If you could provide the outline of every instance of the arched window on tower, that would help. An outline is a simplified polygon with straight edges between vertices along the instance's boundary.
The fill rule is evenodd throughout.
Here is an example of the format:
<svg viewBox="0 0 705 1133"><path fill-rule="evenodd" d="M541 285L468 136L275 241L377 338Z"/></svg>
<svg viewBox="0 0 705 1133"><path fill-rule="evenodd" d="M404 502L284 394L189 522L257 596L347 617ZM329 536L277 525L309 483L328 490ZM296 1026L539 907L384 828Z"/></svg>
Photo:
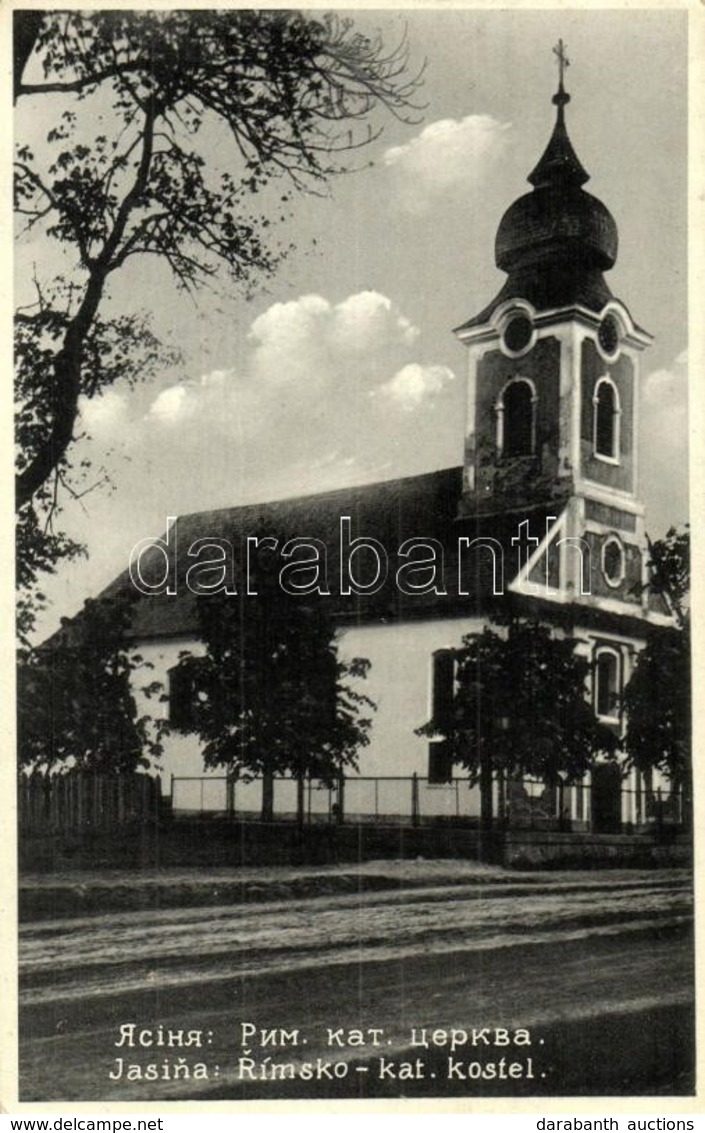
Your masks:
<svg viewBox="0 0 705 1133"><path fill-rule="evenodd" d="M500 395L497 405L497 444L500 455L507 457L527 456L535 453L535 423L537 398L533 384L529 380L522 378L514 378L507 383Z"/></svg>
<svg viewBox="0 0 705 1133"><path fill-rule="evenodd" d="M617 388L609 377L601 377L596 384L593 400L593 418L594 448L595 454L603 458L616 461L619 459L619 432L620 410L619 396Z"/></svg>

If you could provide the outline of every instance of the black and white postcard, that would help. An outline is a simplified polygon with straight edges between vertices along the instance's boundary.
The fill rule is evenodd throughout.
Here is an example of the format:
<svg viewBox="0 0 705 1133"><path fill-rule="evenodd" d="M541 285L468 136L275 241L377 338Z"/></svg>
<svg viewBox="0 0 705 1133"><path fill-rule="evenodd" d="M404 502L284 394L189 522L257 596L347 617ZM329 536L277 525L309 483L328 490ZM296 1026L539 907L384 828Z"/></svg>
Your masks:
<svg viewBox="0 0 705 1133"><path fill-rule="evenodd" d="M17 917L9 915L8 1003L17 995L18 1034L6 1042L5 1110L142 1107L305 1101L345 1110L360 1102L514 1112L555 1102L588 1114L601 1101L669 1115L669 1130L697 1106L693 846L698 797L693 785L689 460L699 414L697 254L698 58L704 23L697 5L655 7L251 9L240 6L17 6L4 12L14 187L14 406L5 413L15 444L16 635L8 634L5 659L16 658L16 741L6 744L6 829L17 838Z"/></svg>

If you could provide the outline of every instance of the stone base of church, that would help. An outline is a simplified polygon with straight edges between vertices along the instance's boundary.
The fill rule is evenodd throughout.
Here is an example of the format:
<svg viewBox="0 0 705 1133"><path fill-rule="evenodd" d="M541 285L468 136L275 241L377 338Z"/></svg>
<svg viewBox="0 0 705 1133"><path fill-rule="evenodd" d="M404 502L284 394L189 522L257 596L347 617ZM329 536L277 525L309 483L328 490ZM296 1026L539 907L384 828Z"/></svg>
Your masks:
<svg viewBox="0 0 705 1133"><path fill-rule="evenodd" d="M692 865L692 841L689 835L668 830L655 830L644 833L614 834L518 829L507 828L498 847L498 857L506 867L518 869L545 868L663 868L686 867Z"/></svg>
<svg viewBox="0 0 705 1133"><path fill-rule="evenodd" d="M22 871L56 873L68 870L145 870L178 866L198 870L218 867L322 865L378 860L448 859L485 860L513 869L554 868L669 868L689 865L693 854L690 836L672 829L654 828L648 833L611 834L517 827L494 828L492 842L481 849L479 826L386 824L382 823L314 823L300 827L294 822L243 822L221 819L184 819L150 823L136 823L122 829L19 834L19 864Z"/></svg>

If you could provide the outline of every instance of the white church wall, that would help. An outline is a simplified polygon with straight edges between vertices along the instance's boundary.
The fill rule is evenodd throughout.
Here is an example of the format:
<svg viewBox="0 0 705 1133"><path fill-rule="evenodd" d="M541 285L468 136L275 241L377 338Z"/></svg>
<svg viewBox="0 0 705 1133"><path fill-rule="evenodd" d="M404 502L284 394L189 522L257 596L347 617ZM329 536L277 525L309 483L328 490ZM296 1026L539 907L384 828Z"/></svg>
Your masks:
<svg viewBox="0 0 705 1133"><path fill-rule="evenodd" d="M376 702L369 745L360 751L357 774L351 769L346 776L343 810L349 819L375 817L392 821L409 821L414 805L421 818L470 818L479 814L479 791L457 780L465 775L460 767L456 771L456 781L450 784L428 784L428 738L415 735L415 729L427 721L431 711L432 658L435 651L459 646L463 635L483 629L482 618L460 617L385 625L377 624L346 628L340 632L339 647L342 658L365 657L371 662L368 678L357 686ZM165 752L160 765L164 792L174 792L174 806L181 811L222 812L226 807L225 769L205 770L197 737L173 733L165 740ZM161 681L168 693L169 672L185 649L200 655L204 645L192 638L139 643L139 651L154 667L149 676ZM579 653L589 659L598 643L612 642L623 659L623 678L626 683L643 640L623 635L597 635L587 628L575 627ZM622 822L638 824L646 818L644 787L632 769L623 779ZM313 818L331 819L339 802L337 791L315 783L306 788L305 808ZM255 816L261 809L261 783L237 782L231 802L236 814ZM296 784L277 780L274 787L274 813L279 817L294 816L297 805ZM585 779L586 794L569 787L564 802L572 820L588 820L590 775ZM144 698L136 688L139 710L166 716L169 707ZM668 795L668 783L656 774L650 790Z"/></svg>
<svg viewBox="0 0 705 1133"><path fill-rule="evenodd" d="M357 776L350 770L344 805L347 814L409 815L411 811L411 775L424 780L428 773L428 738L416 736L415 729L428 720L431 708L431 659L435 650L459 645L463 635L483 628L482 618L460 618L383 625L371 625L347 628L340 633L340 653L343 658L364 657L371 662L369 676L358 685L376 703L369 745L360 750ZM197 737L172 733L164 742L165 751L159 766L164 790L169 794L174 776L178 806L184 810L224 810L225 791L224 770L205 770ZM420 815L453 817L474 815L478 812L477 792L464 785L430 785L421 781L417 787ZM154 666L149 678L161 681L167 694L169 683L168 673L185 650L201 655L204 646L193 638L138 642L139 653ZM237 783L235 805L236 811L259 811L260 784ZM275 813L295 812L296 802L294 784L275 784ZM335 798L326 790L313 789L308 803L312 814L327 815ZM139 711L167 717L169 706L146 698L135 688Z"/></svg>
<svg viewBox="0 0 705 1133"><path fill-rule="evenodd" d="M360 774L376 776L411 775L427 776L428 738L415 736L415 729L428 721L431 709L431 661L433 653L439 649L459 646L463 635L481 630L485 624L482 619L466 617L385 625L371 625L346 629L341 638L341 656L349 658L356 656L365 657L372 662L367 680L360 686L376 703L370 745L360 752Z"/></svg>
<svg viewBox="0 0 705 1133"><path fill-rule="evenodd" d="M204 770L198 738L173 732L164 740L164 754L155 770L160 771L164 791L169 792L171 776L214 776L218 773ZM181 655L185 650L199 656L205 652L203 644L195 639L183 637L158 641L142 641L136 643L135 649L152 668L147 679L161 682L164 696L169 696L169 670L178 664ZM168 702L159 703L153 698L146 698L139 686L147 682L138 672L133 691L139 713L147 713L156 719L168 719Z"/></svg>

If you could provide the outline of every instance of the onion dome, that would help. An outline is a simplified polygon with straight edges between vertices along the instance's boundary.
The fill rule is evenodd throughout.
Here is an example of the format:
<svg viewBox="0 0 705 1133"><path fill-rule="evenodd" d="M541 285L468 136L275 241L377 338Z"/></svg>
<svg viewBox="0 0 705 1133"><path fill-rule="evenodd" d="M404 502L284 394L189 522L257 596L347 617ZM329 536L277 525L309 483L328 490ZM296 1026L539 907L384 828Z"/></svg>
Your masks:
<svg viewBox="0 0 705 1133"><path fill-rule="evenodd" d="M561 64L559 88L552 101L557 108L556 122L546 150L527 179L534 189L514 202L502 217L496 237L495 254L497 266L510 276L502 290L489 307L464 325L471 326L486 321L497 304L518 296L525 298L538 310L580 303L598 312L612 296L602 274L613 266L617 258L618 234L614 219L603 203L581 188L590 179L574 150L565 126L565 107L570 99L563 86L563 69L567 64L561 43L557 52Z"/></svg>
<svg viewBox="0 0 705 1133"><path fill-rule="evenodd" d="M571 97L563 90L562 78L559 90L552 100L558 108L556 124L545 152L527 179L535 188L511 205L501 220L496 239L496 265L508 273L552 261L566 260L586 268L610 269L616 261L618 238L616 225L608 210L599 200L581 188L590 179L575 153L565 126L564 107Z"/></svg>

